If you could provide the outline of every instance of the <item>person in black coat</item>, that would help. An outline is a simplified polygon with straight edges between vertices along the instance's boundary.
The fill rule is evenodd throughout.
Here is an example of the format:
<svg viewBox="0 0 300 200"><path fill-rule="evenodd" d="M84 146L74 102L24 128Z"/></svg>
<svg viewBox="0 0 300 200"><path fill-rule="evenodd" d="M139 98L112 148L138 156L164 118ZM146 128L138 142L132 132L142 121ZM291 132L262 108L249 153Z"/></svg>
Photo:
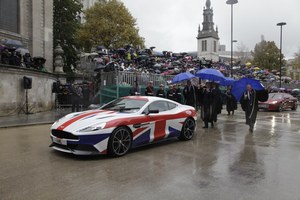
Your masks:
<svg viewBox="0 0 300 200"><path fill-rule="evenodd" d="M217 115L221 113L223 103L222 98L222 94L218 86L218 84L214 83L212 83L212 88L211 90L213 98L212 97L213 114L213 118L214 122L217 122Z"/></svg>
<svg viewBox="0 0 300 200"><path fill-rule="evenodd" d="M165 98L165 93L164 86L165 85L161 84L159 89L156 94L157 97Z"/></svg>
<svg viewBox="0 0 300 200"><path fill-rule="evenodd" d="M154 90L153 83L151 80L148 84L147 88L146 86L145 95L148 96L154 96Z"/></svg>
<svg viewBox="0 0 300 200"><path fill-rule="evenodd" d="M211 83L207 82L205 86L202 91L201 98L202 96L201 111L201 117L205 124L203 128L208 128L208 124L211 123L212 128L214 125L214 105L213 101L214 99L211 87Z"/></svg>
<svg viewBox="0 0 300 200"><path fill-rule="evenodd" d="M250 84L249 83L246 87L246 90L243 94L240 100L241 106L243 110L244 112L245 110L246 124L249 125L249 131L252 132L253 132L256 121L258 109L258 101L265 102L263 101L267 101L268 97L268 94L266 90L258 91L254 90Z"/></svg>
<svg viewBox="0 0 300 200"><path fill-rule="evenodd" d="M173 88L174 90L174 86L172 85L170 85L168 91L167 92L167 96L166 94L167 99L173 100L176 101L175 98L175 94Z"/></svg>
<svg viewBox="0 0 300 200"><path fill-rule="evenodd" d="M183 91L183 93L185 100L185 104L190 106L194 106L192 107L196 108L196 94L197 90L195 86L191 84L191 82L192 81L188 80L186 85Z"/></svg>
<svg viewBox="0 0 300 200"><path fill-rule="evenodd" d="M234 96L233 97L231 86L228 86L226 93L225 91L226 101L226 109L228 113L229 116L232 111L232 115L234 115L234 112L237 108L237 102Z"/></svg>
<svg viewBox="0 0 300 200"><path fill-rule="evenodd" d="M181 90L179 86L177 87L175 84L173 87L173 93L174 101L179 102L177 103L181 103L182 93L181 95Z"/></svg>
<svg viewBox="0 0 300 200"><path fill-rule="evenodd" d="M134 83L134 84L129 93L131 96L135 96L140 95L140 91L139 86L136 80Z"/></svg>

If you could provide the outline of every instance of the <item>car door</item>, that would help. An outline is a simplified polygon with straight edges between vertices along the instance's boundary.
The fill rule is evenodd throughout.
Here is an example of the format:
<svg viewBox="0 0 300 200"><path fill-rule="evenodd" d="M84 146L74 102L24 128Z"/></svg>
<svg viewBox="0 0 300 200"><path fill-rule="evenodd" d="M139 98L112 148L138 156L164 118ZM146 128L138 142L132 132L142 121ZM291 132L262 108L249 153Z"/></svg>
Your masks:
<svg viewBox="0 0 300 200"><path fill-rule="evenodd" d="M151 111L156 110L159 112L155 114L149 114L150 120L153 124L154 122L154 128L152 133L150 136L150 142L161 140L165 138L166 134L166 122L168 114L169 109L168 102L166 101L155 101L148 106L148 110Z"/></svg>

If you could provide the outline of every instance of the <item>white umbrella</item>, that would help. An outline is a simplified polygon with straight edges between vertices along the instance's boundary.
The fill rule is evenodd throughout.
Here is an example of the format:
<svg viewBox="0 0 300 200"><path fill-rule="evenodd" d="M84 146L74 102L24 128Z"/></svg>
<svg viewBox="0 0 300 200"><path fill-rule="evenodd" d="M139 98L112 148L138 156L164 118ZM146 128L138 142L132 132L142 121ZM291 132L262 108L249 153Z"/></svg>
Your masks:
<svg viewBox="0 0 300 200"><path fill-rule="evenodd" d="M26 53L30 53L28 49L20 47L18 48L14 51L19 52L20 52L21 55L25 55Z"/></svg>

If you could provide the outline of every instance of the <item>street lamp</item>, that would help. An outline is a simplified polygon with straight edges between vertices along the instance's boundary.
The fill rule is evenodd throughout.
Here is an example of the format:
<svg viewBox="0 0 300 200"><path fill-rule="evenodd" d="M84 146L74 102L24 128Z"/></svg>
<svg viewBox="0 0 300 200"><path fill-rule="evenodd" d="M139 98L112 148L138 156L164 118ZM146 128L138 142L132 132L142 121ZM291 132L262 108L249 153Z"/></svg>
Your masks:
<svg viewBox="0 0 300 200"><path fill-rule="evenodd" d="M280 83L279 87L281 88L282 78L282 26L286 25L286 24L285 22L281 22L276 25L279 26L280 26Z"/></svg>
<svg viewBox="0 0 300 200"><path fill-rule="evenodd" d="M238 0L227 0L226 3L226 4L231 5L231 78L233 75L233 70L232 72L233 64L233 5L238 3Z"/></svg>

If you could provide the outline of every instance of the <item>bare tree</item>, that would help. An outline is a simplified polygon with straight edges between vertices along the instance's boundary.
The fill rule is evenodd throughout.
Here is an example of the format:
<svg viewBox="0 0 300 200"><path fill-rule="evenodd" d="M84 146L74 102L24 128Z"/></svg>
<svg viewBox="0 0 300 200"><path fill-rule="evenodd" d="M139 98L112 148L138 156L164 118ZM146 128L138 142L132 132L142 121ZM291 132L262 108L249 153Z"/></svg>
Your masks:
<svg viewBox="0 0 300 200"><path fill-rule="evenodd" d="M243 42L239 42L238 44L237 42L237 48L236 55L241 64L245 64L247 61L251 59L251 55L249 51L249 49Z"/></svg>

